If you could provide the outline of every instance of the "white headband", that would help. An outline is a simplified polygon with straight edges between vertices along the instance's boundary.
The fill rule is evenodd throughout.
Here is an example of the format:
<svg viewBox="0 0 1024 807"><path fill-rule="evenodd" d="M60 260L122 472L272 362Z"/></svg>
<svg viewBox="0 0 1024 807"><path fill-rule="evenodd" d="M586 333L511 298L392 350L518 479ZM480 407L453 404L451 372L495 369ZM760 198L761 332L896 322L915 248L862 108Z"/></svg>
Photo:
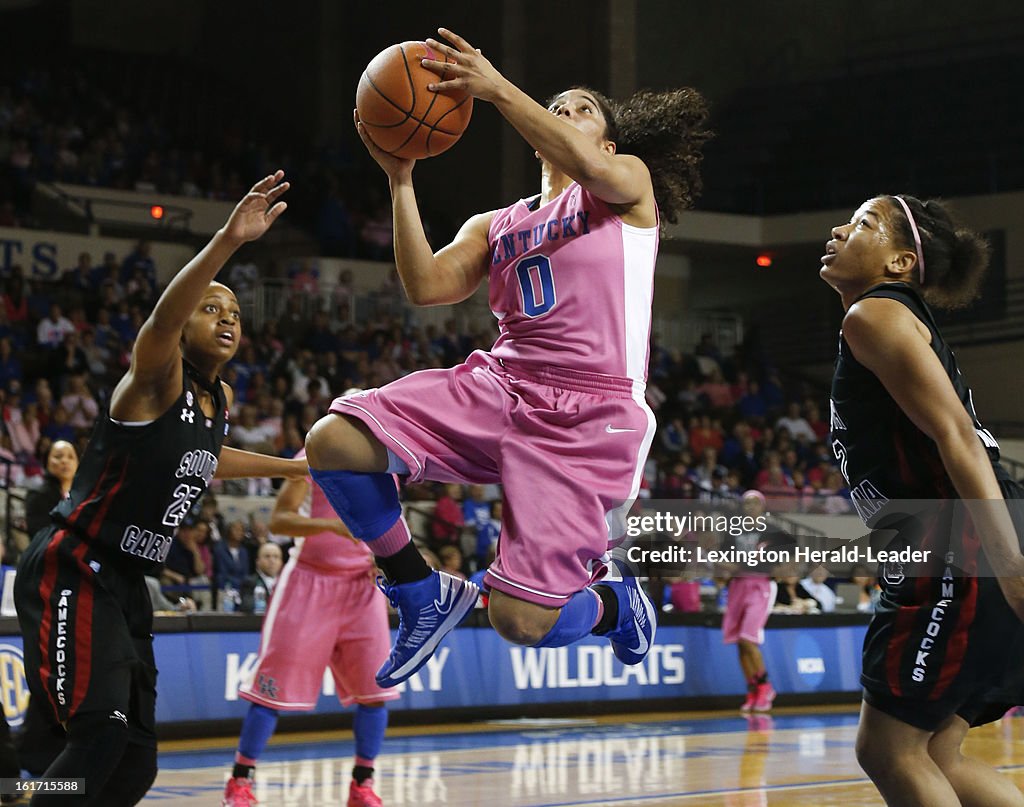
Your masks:
<svg viewBox="0 0 1024 807"><path fill-rule="evenodd" d="M924 284L925 271L925 267L922 244L918 228L908 205L903 198L899 196L893 197L899 202L903 209L910 224L914 239L917 259L919 267L919 278L922 285Z"/></svg>

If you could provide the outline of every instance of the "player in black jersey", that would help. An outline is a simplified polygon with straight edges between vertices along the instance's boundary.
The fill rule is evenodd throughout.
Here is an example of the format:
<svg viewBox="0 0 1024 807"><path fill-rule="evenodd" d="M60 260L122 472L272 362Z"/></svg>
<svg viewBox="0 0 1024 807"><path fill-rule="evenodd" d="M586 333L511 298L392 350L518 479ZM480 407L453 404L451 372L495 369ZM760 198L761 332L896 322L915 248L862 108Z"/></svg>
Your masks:
<svg viewBox="0 0 1024 807"><path fill-rule="evenodd" d="M865 639L862 680L864 695L857 746L858 760L890 806L1024 805L1024 797L1010 780L960 750L969 727L999 718L1010 705L1020 703L1024 670L1019 653L1024 613L1024 566L1019 537L1024 531L1020 505L1024 493L999 465L998 444L978 420L969 391L928 307L962 307L974 297L989 255L984 239L956 224L941 203L904 196L881 196L863 203L849 223L833 228L820 276L840 294L845 311L832 390L831 440L858 511L868 525L894 536L889 547L930 551L921 564L887 563L880 569L881 599ZM909 500L931 500L927 510L910 506Z"/></svg>
<svg viewBox="0 0 1024 807"><path fill-rule="evenodd" d="M212 479L257 476L305 477L306 464L222 447L232 394L217 373L235 355L241 334L238 303L230 289L211 280L238 247L261 236L286 208L278 199L289 187L280 171L255 184L207 246L172 279L137 336L130 368L112 393L109 412L99 418L67 498L51 511L54 524L37 533L21 559L14 592L24 643L26 674L34 700L49 707L67 730L67 746L45 773L46 777L85 779L85 795L37 794L32 805L133 805L143 798L156 776L155 696L156 680L152 642L152 610L143 574L164 560L177 527Z"/></svg>

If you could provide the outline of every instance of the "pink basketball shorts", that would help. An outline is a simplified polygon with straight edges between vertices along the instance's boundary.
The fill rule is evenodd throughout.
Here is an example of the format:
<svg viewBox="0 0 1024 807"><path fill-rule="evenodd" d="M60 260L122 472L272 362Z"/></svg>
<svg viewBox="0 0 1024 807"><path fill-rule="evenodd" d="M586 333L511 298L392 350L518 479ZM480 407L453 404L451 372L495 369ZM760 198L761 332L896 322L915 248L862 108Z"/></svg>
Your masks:
<svg viewBox="0 0 1024 807"><path fill-rule="evenodd" d="M546 606L560 607L575 593L605 574L607 548L625 534L624 518L639 489L640 476L655 428L655 418L643 398L643 385L626 379L558 368L506 363L478 350L454 369L418 371L383 387L334 400L330 412L359 418L390 451L407 464L411 481L428 480L463 483L502 483L503 518L496 560L485 577L486 584L511 596Z"/></svg>
<svg viewBox="0 0 1024 807"><path fill-rule="evenodd" d="M325 669L330 667L339 700L345 705L394 699L400 696L396 689L382 689L376 685L375 674L390 652L390 636L386 599L376 587L370 575L330 573L292 560L287 564L273 593L263 627L258 657L252 676L239 690L239 695L255 703L277 710L309 710L315 706L321 694Z"/></svg>
<svg viewBox="0 0 1024 807"><path fill-rule="evenodd" d="M723 639L725 643L735 643L741 639L760 645L764 643L764 628L774 604L776 585L770 578L758 576L740 576L730 580L727 605L722 623Z"/></svg>

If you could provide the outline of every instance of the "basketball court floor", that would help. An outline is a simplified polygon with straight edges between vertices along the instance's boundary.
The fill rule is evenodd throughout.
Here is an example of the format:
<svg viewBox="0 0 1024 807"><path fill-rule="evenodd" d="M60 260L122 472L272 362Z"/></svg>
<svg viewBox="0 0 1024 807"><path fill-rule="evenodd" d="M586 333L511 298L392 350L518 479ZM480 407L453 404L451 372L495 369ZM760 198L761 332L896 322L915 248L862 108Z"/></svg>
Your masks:
<svg viewBox="0 0 1024 807"><path fill-rule="evenodd" d="M707 713L627 715L601 719L500 721L454 726L403 728L390 732L376 773L377 788L386 805L501 805L507 807L597 807L689 805L704 807L875 806L883 803L854 761L857 713L847 707L831 710L783 709L766 716ZM256 793L261 807L345 804L354 748L350 733L280 735L268 749L258 769ZM160 773L144 804L190 807L218 805L233 754L234 739L218 741L180 741L161 744ZM969 751L1002 768L1024 788L1024 718L1006 718L970 734Z"/></svg>

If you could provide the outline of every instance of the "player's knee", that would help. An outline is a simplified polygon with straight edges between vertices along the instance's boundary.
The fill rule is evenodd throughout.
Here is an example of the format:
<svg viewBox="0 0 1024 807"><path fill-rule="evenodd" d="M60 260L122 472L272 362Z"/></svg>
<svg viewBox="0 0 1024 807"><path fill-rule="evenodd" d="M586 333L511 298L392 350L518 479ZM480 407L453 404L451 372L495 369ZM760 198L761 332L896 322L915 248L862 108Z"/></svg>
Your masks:
<svg viewBox="0 0 1024 807"><path fill-rule="evenodd" d="M326 471L383 472L388 466L387 450L361 421L346 416L330 413L318 420L308 432L305 443L307 461L312 468Z"/></svg>
<svg viewBox="0 0 1024 807"><path fill-rule="evenodd" d="M737 641L738 650L741 656L748 658L754 661L758 661L761 657L760 646L755 642L742 638Z"/></svg>
<svg viewBox="0 0 1024 807"><path fill-rule="evenodd" d="M491 613L489 615L491 624L494 629L502 638L511 643L524 646L533 646L543 640L548 631L520 617Z"/></svg>
<svg viewBox="0 0 1024 807"><path fill-rule="evenodd" d="M881 750L876 744L872 744L863 732L859 732L855 744L855 753L857 761L860 766L869 777L875 780L877 771L882 767L880 758L881 754Z"/></svg>
<svg viewBox="0 0 1024 807"><path fill-rule="evenodd" d="M927 749L929 757L941 768L946 772L964 761L962 750L962 743L966 730L966 723L963 732L957 730L953 727L938 731L929 739Z"/></svg>
<svg viewBox="0 0 1024 807"><path fill-rule="evenodd" d="M319 419L308 432L305 441L306 457L311 467L324 470L347 470L345 463L345 451L338 446L343 444L347 424L343 418L334 414L328 414Z"/></svg>
<svg viewBox="0 0 1024 807"><path fill-rule="evenodd" d="M936 765L944 771L949 771L954 767L963 761L964 758L959 747L952 747L944 743L930 743L928 747L928 755Z"/></svg>
<svg viewBox="0 0 1024 807"><path fill-rule="evenodd" d="M551 628L548 612L536 613L542 609L536 607L530 608L530 604L514 600L514 598L502 597L495 598L493 592L487 609L490 622L495 631L505 640L517 645L532 646L543 640Z"/></svg>
<svg viewBox="0 0 1024 807"><path fill-rule="evenodd" d="M898 775L900 766L905 764L894 757L894 748L887 743L879 742L877 738L872 739L866 731L859 731L856 739L855 748L856 759L863 771L875 782L883 781Z"/></svg>

